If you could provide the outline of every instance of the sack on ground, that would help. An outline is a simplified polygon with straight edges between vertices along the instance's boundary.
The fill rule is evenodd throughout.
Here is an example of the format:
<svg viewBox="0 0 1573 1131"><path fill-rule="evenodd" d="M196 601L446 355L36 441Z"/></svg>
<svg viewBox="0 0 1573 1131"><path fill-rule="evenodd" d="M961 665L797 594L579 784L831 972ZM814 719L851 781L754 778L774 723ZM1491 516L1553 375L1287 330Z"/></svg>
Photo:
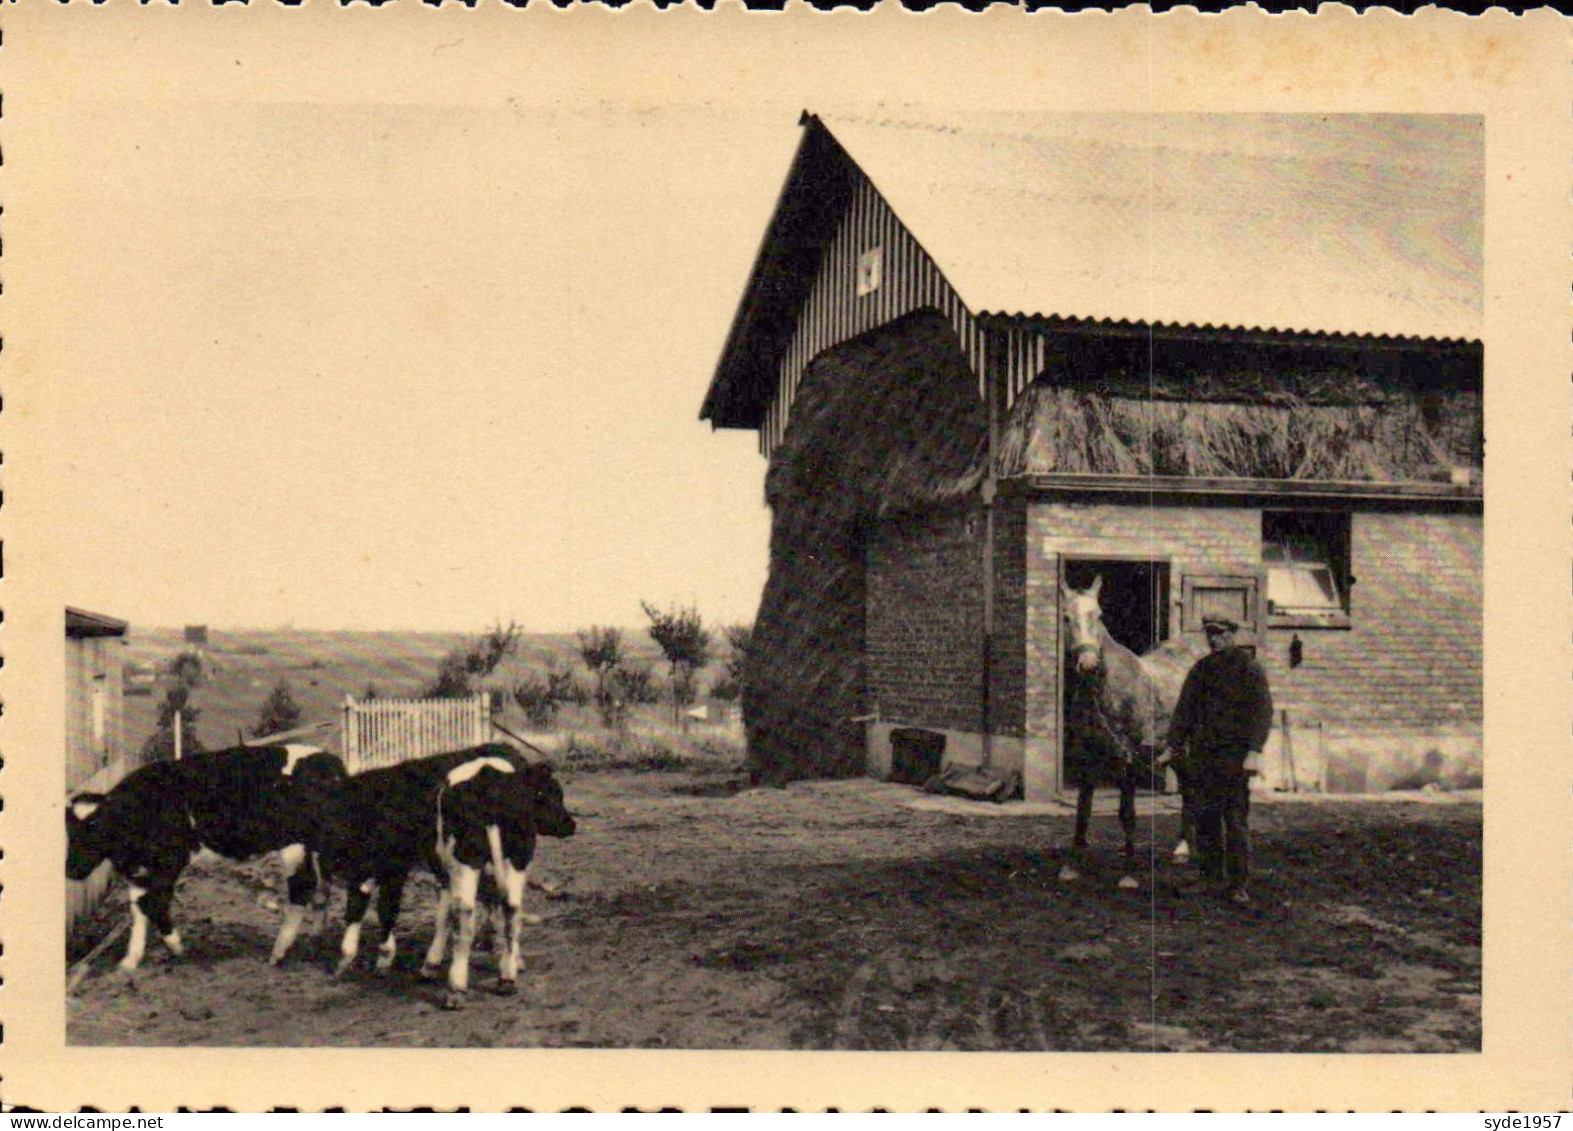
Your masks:
<svg viewBox="0 0 1573 1131"><path fill-rule="evenodd" d="M927 793L961 796L976 800L1002 802L1019 796L1021 787L1020 775L1014 771L990 769L961 765L952 765L930 778L923 787Z"/></svg>

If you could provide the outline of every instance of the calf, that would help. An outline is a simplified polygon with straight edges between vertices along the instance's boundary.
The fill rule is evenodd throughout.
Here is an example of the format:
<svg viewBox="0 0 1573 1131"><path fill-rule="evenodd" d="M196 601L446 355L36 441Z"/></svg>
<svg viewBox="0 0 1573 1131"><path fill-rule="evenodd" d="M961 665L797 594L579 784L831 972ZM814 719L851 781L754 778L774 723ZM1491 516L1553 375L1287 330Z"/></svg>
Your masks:
<svg viewBox="0 0 1573 1131"><path fill-rule="evenodd" d="M332 806L346 772L340 759L315 747L291 744L233 748L196 754L177 762L153 763L136 769L106 794L82 793L72 797L67 809L67 877L82 881L106 858L127 882L132 919L131 941L120 965L127 973L136 969L144 956L149 920L173 955L184 951L171 914L176 880L194 855L204 848L234 860L282 849L290 905L274 949L277 956L294 938L316 885L315 868L306 868L308 851Z"/></svg>
<svg viewBox="0 0 1573 1131"><path fill-rule="evenodd" d="M325 871L349 887L345 931L337 974L347 971L358 954L360 933L372 892L376 890L378 919L383 932L376 969L389 971L396 955L396 927L404 886L412 869L423 865L446 886L440 897L436 933L423 965L423 974L433 974L442 961L448 943L451 911L458 921L445 1008L458 1008L467 992L470 954L476 927L476 900L482 869L490 864L509 910L508 940L501 957L500 982L505 989L516 984L524 914L523 896L537 835L573 836L576 824L564 805L562 789L548 766L529 763L504 744L488 744L364 772L348 780L339 794L340 805L323 858Z"/></svg>

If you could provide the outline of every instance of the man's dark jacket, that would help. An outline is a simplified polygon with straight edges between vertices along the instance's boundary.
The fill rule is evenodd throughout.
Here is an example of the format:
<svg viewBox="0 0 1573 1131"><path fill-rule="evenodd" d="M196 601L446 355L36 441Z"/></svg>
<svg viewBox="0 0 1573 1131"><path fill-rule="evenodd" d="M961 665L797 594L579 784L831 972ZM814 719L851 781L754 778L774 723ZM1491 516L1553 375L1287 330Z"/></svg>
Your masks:
<svg viewBox="0 0 1573 1131"><path fill-rule="evenodd" d="M1203 656L1192 668L1185 681L1173 715L1168 736L1168 746L1182 750L1188 747L1192 755L1223 755L1242 764L1247 752L1262 750L1270 732L1273 718L1273 703L1265 673L1250 650L1237 646Z"/></svg>

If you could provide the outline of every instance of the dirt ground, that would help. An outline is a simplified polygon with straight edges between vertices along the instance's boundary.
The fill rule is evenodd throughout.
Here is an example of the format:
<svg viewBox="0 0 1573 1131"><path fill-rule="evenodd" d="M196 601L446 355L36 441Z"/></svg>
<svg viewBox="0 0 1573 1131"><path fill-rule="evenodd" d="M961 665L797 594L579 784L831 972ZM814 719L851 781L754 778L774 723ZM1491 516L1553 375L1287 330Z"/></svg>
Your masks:
<svg viewBox="0 0 1573 1131"><path fill-rule="evenodd" d="M71 1044L174 1046L482 1046L854 1049L1459 1052L1480 1049L1481 809L1477 801L1284 801L1254 806L1258 902L1242 910L1188 885L1195 871L1159 856L1136 892L1118 890L1113 815L1094 819L1095 867L1075 886L1058 882L1060 851L1071 835L1070 812L954 803L924 808L916 790L862 779L747 790L733 778L683 773L572 773L563 775L579 836L543 843L536 874L564 886L566 899L530 898L545 923L529 929L520 993L497 996L491 951L477 952L469 1005L458 1013L441 1011L442 985L418 979L419 958L431 936L435 887L424 877L410 887L397 970L383 978L372 972L376 935L370 932L357 970L334 981L335 934L304 934L290 963L266 967L279 896L275 861L197 863L182 881L176 911L189 953L172 960L154 940L141 973L129 980L113 969L124 940L98 959L68 1001ZM1142 846L1171 844L1179 821L1164 799L1143 823Z"/></svg>

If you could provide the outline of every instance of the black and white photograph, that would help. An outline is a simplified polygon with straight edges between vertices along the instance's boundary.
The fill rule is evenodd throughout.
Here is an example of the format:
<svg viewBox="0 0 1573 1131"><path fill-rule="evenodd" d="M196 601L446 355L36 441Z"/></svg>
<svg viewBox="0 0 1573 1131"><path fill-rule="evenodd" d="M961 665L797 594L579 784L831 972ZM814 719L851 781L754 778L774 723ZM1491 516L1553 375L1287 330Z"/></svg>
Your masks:
<svg viewBox="0 0 1573 1131"><path fill-rule="evenodd" d="M1228 1074L1210 1054L1274 1054L1356 1080L1389 1064L1434 1081L1528 1037L1487 996L1498 897L1530 900L1530 872L1490 868L1542 844L1545 911L1567 905L1563 785L1538 839L1532 813L1490 807L1565 756L1566 708L1520 709L1557 671L1510 678L1537 629L1565 642L1566 582L1537 613L1526 570L1496 565L1540 542L1523 510L1539 412L1531 328L1493 314L1522 281L1487 254L1504 204L1546 180L1500 160L1499 94L1446 98L1445 67L1417 60L1431 95L1189 97L1185 81L1252 82L1243 47L1146 22L1146 59L1082 24L998 20L949 41L908 19L759 22L735 12L708 50L701 15L365 11L246 21L237 13L72 12L3 29L25 79L4 107L6 473L8 629L50 636L52 683L7 664L9 718L64 747L30 754L41 800L7 805L6 866L28 846L29 899L54 908L29 943L58 972L33 987L64 1054L85 1066L104 1050L335 1050L1104 1054L1110 1072ZM1201 1104L1152 1075L1131 1105ZM1458 82L1494 91L1485 63Z"/></svg>

